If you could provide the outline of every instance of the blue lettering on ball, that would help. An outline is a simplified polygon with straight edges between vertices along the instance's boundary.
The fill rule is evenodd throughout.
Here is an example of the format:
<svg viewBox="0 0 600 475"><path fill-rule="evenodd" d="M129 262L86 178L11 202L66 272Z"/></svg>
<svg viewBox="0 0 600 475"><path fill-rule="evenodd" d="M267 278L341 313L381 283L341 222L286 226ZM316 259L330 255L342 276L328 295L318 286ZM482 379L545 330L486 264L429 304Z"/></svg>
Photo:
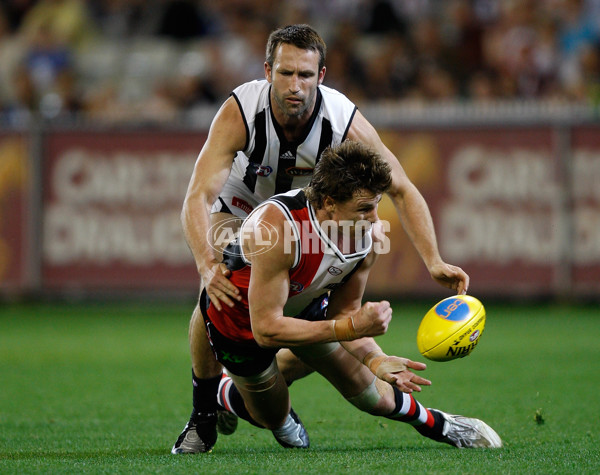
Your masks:
<svg viewBox="0 0 600 475"><path fill-rule="evenodd" d="M460 299L456 298L457 299L447 299L441 302L436 306L435 311L437 315L444 319L452 321L461 321L465 319L469 316L469 307L467 303Z"/></svg>

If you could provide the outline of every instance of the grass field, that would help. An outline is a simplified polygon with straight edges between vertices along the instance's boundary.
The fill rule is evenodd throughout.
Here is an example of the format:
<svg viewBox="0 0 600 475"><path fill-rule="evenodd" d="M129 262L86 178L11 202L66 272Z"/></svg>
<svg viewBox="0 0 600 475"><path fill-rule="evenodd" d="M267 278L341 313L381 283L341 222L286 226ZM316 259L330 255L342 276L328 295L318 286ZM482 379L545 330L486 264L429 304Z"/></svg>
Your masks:
<svg viewBox="0 0 600 475"><path fill-rule="evenodd" d="M190 367L187 346L187 324L192 304L81 304L0 305L0 473L337 473L504 473L600 473L600 338L600 310L598 306L520 305L487 304L488 320L480 345L470 357L447 363L430 363L426 374L434 384L416 396L425 406L480 417L497 430L506 446L498 450L460 450L422 438L410 426L362 414L347 403L318 376L313 375L291 386L292 403L310 432L311 448L306 451L280 449L270 433L241 422L238 431L230 437L221 436L211 455L171 456L169 450L191 411ZM385 351L419 360L414 336L419 322L432 302L394 306L394 320L387 335L378 339Z"/></svg>

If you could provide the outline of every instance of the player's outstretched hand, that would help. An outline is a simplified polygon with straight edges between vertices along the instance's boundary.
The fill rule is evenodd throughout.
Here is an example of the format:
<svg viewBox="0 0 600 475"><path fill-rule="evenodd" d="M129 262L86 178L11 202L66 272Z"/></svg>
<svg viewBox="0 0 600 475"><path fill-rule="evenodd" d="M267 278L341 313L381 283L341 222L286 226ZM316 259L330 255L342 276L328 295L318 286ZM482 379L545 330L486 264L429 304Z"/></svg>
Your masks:
<svg viewBox="0 0 600 475"><path fill-rule="evenodd" d="M383 379L391 384L396 386L402 391L408 393L415 391L420 392L421 390L421 386L431 386L431 381L420 376L407 369L397 372L389 372L384 375ZM415 370L422 370L426 369L426 365L423 363L417 362L404 358L392 356L388 358L396 358L399 360L403 360L406 367Z"/></svg>
<svg viewBox="0 0 600 475"><path fill-rule="evenodd" d="M442 286L455 290L457 294L466 294L469 286L469 276L464 270L459 267L442 262L433 266L429 269L431 277Z"/></svg>
<svg viewBox="0 0 600 475"><path fill-rule="evenodd" d="M370 352L364 359L364 363L378 378L398 387L402 391L408 393L415 391L421 392L421 385L427 386L431 385L431 381L415 374L410 369L421 371L426 369L426 364L420 362L416 362L409 359L395 356L389 356L382 352Z"/></svg>
<svg viewBox="0 0 600 475"><path fill-rule="evenodd" d="M224 263L215 263L202 276L203 281L207 294L211 301L218 311L222 310L221 302L231 307L234 307L234 300L240 301L241 297L237 288L229 279L231 272Z"/></svg>
<svg viewBox="0 0 600 475"><path fill-rule="evenodd" d="M392 309L389 302L385 301L379 302L366 302L361 308L352 318L354 327L357 337L376 336L384 334L387 330L390 321L392 317Z"/></svg>

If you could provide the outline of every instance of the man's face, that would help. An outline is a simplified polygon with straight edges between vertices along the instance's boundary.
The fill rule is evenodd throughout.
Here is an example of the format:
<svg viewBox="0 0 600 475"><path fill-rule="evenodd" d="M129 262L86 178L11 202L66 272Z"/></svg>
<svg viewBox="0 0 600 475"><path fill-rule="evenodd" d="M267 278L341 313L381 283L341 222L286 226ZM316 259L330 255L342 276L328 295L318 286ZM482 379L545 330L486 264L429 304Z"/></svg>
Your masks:
<svg viewBox="0 0 600 475"><path fill-rule="evenodd" d="M352 239L361 239L370 228L373 223L379 220L377 213L377 206L382 197L382 194L374 194L364 191L357 192L351 200L341 203L338 202L334 204L332 210L329 215L330 220L340 223L342 231L348 232L348 237Z"/></svg>
<svg viewBox="0 0 600 475"><path fill-rule="evenodd" d="M301 49L289 44L279 44L276 50L272 68L265 62L265 77L272 85L272 98L275 102L274 106L278 108L284 116L300 118L311 114L315 103L317 87L322 83L326 68L319 69L319 52Z"/></svg>

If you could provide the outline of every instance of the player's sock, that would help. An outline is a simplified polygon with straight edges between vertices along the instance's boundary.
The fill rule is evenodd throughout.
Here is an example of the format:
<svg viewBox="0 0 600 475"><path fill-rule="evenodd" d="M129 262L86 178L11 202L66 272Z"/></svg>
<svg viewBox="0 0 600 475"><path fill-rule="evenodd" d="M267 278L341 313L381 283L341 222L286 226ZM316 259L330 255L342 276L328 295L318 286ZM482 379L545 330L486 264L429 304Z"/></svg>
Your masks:
<svg viewBox="0 0 600 475"><path fill-rule="evenodd" d="M217 397L217 401L219 405L241 418L260 428L265 428L253 419L248 412L245 406L245 404L241 395L233 383L232 379L225 375L220 381Z"/></svg>
<svg viewBox="0 0 600 475"><path fill-rule="evenodd" d="M385 416L389 419L395 420L407 423L411 425L422 435L435 440L439 440L443 437L442 432L444 425L444 419L437 411L427 409L423 406L410 394L400 391L397 387L393 387L395 396L396 406L392 414Z"/></svg>
<svg viewBox="0 0 600 475"><path fill-rule="evenodd" d="M216 413L218 407L216 395L222 375L212 378L203 379L197 378L192 369L193 391L193 406L195 414L202 413Z"/></svg>

